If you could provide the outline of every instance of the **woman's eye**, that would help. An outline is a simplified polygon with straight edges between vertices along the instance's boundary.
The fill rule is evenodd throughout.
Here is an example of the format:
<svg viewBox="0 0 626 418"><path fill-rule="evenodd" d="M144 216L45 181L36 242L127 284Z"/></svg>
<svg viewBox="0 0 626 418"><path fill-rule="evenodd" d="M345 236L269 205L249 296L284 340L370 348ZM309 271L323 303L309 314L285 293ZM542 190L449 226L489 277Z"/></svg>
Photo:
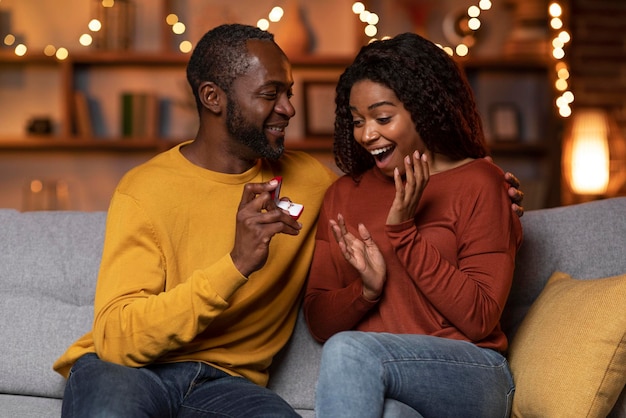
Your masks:
<svg viewBox="0 0 626 418"><path fill-rule="evenodd" d="M379 124L387 124L391 119L391 117L378 117L377 120Z"/></svg>
<svg viewBox="0 0 626 418"><path fill-rule="evenodd" d="M359 127L363 125L363 121L361 120L353 120L353 126L355 127Z"/></svg>

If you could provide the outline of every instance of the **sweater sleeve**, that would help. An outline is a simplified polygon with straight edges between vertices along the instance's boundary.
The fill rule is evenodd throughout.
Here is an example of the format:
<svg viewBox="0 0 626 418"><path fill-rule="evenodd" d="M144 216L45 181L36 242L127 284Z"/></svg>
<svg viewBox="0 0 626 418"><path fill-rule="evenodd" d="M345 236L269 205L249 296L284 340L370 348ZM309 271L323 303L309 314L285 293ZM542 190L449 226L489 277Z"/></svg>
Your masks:
<svg viewBox="0 0 626 418"><path fill-rule="evenodd" d="M166 289L166 263L154 224L133 198L118 192L114 196L108 215L104 247L95 298L95 317L93 331L94 344L99 357L105 360L133 367L145 365L191 341L209 325L228 305L228 298L248 280L240 274L227 254L212 265L192 273L191 277L171 289Z"/></svg>
<svg viewBox="0 0 626 418"><path fill-rule="evenodd" d="M497 179L486 183L483 188L474 194L466 193L462 207L458 209L457 238L457 265L443 258L437 248L422 235L413 221L386 227L388 236L408 274L433 306L456 328L471 340L476 342L488 336L498 324L510 289L513 274L515 253L521 241L521 226L510 208L510 202Z"/></svg>
<svg viewBox="0 0 626 418"><path fill-rule="evenodd" d="M337 264L333 258L332 245L338 245L332 235L329 224L330 217L327 208L332 206L329 195L328 195L319 217L315 248L303 306L304 313L310 332L317 341L324 342L334 334L338 332L353 329L366 313L376 305L376 301L369 301L362 296L362 283L357 272L344 260Z"/></svg>

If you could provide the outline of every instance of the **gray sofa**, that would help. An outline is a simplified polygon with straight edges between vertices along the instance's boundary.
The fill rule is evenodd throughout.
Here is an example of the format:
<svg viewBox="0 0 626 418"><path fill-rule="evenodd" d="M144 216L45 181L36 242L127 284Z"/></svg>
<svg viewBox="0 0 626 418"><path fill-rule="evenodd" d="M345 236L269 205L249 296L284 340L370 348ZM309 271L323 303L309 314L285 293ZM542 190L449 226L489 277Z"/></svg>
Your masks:
<svg viewBox="0 0 626 418"><path fill-rule="evenodd" d="M101 252L105 212L19 212L4 208L0 214L0 417L59 417L64 380L51 369L52 363L72 342L90 328L92 320L92 301ZM614 198L579 205L526 212L523 218L525 240L518 259L514 285L504 321L506 332L513 336L530 306L554 271L561 270L581 279L602 277L626 273L626 198ZM321 346L310 338L301 317L293 338L274 363L270 385L305 416L313 416L314 391ZM610 417L626 417L626 389L622 391Z"/></svg>

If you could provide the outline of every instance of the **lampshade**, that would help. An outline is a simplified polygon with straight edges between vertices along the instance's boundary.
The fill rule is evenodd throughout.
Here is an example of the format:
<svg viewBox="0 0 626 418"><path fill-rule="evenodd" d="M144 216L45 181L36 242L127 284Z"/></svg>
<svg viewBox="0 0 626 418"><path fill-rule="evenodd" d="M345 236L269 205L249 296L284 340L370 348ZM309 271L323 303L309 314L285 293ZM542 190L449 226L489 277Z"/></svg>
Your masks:
<svg viewBox="0 0 626 418"><path fill-rule="evenodd" d="M564 178L572 193L580 195L611 196L617 193L626 181L626 145L614 121L606 110L599 108L582 108L576 110L572 115L570 128L564 142L562 166Z"/></svg>

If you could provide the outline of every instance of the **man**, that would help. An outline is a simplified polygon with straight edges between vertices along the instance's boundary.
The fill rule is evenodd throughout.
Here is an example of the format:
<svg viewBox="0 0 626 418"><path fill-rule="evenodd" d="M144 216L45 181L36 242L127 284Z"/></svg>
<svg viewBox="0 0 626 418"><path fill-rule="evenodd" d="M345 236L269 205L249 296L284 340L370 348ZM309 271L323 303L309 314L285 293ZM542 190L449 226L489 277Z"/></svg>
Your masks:
<svg viewBox="0 0 626 418"><path fill-rule="evenodd" d="M299 307L301 293L312 256L318 212L324 193L336 176L316 160L302 152L284 151L284 131L295 111L290 101L293 83L289 61L270 34L250 26L222 25L208 32L197 45L188 63L187 76L197 101L200 123L196 138L171 149L129 172L119 183L109 207L102 260L96 289L94 328L72 345L53 367L68 379L63 402L63 417L220 416L244 417L297 416L294 410L276 394L265 388L272 357L284 346L292 332ZM274 176L283 176L281 194L305 206L298 222L277 206L270 194L277 188Z"/></svg>
<svg viewBox="0 0 626 418"><path fill-rule="evenodd" d="M285 129L296 112L290 102L293 82L289 61L268 32L242 25L224 25L209 31L198 44L186 70L198 106L200 125L195 141L181 144L129 172L119 183L109 207L103 255L95 296L95 318L92 331L77 341L55 364L55 369L68 378L62 416L176 416L220 414L227 416L298 416L288 404L265 387L272 358L287 342L295 322L313 248L316 219L325 190L336 176L311 156L298 152L283 152ZM283 176L282 194L305 206L298 222L276 206L270 194L278 184L269 180L278 175Z"/></svg>

